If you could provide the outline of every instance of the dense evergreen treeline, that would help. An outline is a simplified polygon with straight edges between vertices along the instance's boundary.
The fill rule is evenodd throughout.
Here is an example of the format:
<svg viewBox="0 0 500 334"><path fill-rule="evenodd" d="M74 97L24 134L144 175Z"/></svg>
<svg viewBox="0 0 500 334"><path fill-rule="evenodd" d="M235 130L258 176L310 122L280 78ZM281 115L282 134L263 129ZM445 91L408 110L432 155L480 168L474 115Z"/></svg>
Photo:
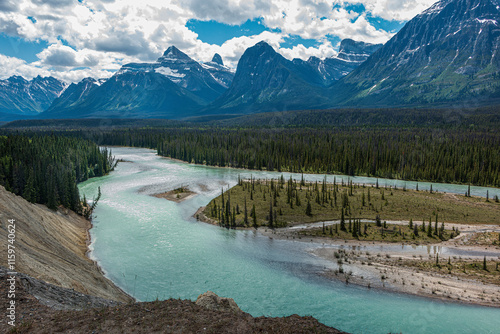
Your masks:
<svg viewBox="0 0 500 334"><path fill-rule="evenodd" d="M160 119L113 119L109 118L97 119L19 120L3 125L3 129L40 131L95 129L108 130L130 128L142 128L146 127L159 128L204 127L204 128L221 127L297 128L310 127L330 128L335 127L398 128L410 127L415 128L456 129L471 129L483 131L496 131L500 125L500 116L499 107L495 105L485 107L435 108L350 108L319 110L295 110L275 112L269 112L246 115L208 115L190 118L183 121Z"/></svg>
<svg viewBox="0 0 500 334"><path fill-rule="evenodd" d="M500 139L499 135L448 131L402 130L331 130L309 129L283 130L250 129L234 130L180 130L174 129L167 132L158 145L158 154L186 161L214 166L226 166L262 170L322 173L340 173L348 175L362 175L413 180L422 180L451 183L456 182L500 186Z"/></svg>
<svg viewBox="0 0 500 334"><path fill-rule="evenodd" d="M423 181L469 184L500 187L500 137L496 132L458 129L391 128L384 129L356 128L237 128L177 127L166 128L95 129L66 131L60 131L56 133L67 136L76 136L92 140L100 145L115 145L141 147L156 149L160 155L194 163L218 166L264 170L317 173L337 173L349 175L363 175L379 177Z"/></svg>
<svg viewBox="0 0 500 334"><path fill-rule="evenodd" d="M54 209L61 205L83 215L86 211L82 206L76 182L84 181L91 177L106 175L114 166L114 159L106 148L102 150L93 142L77 138L49 135L36 135L31 137L16 135L0 136L0 184L10 191L33 203L46 204L49 208Z"/></svg>
<svg viewBox="0 0 500 334"><path fill-rule="evenodd" d="M443 108L427 109L413 108L409 109L395 108L364 108L292 111L273 112L261 113L211 121L207 124L230 127L294 127L343 127L347 126L352 127L408 127L458 129L470 128L488 130L497 129L500 124L499 107L483 107L481 108ZM210 116L192 119L198 121L210 121Z"/></svg>

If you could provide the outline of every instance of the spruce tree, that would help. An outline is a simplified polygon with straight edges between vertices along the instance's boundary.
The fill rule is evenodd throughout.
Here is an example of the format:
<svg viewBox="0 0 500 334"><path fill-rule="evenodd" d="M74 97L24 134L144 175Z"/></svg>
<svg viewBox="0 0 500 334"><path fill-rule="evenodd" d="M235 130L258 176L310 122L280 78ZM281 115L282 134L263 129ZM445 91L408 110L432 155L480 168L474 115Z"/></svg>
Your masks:
<svg viewBox="0 0 500 334"><path fill-rule="evenodd" d="M345 219L344 210L342 207L341 212L341 217L340 226L340 230L346 232Z"/></svg>
<svg viewBox="0 0 500 334"><path fill-rule="evenodd" d="M307 216L312 216L312 210L310 201L308 201L307 204L306 208L305 213Z"/></svg>
<svg viewBox="0 0 500 334"><path fill-rule="evenodd" d="M270 228L274 228L273 221L273 207L272 200L270 200L269 218L269 220L268 224Z"/></svg>
<svg viewBox="0 0 500 334"><path fill-rule="evenodd" d="M248 226L248 214L247 209L246 196L244 199L244 225L247 226Z"/></svg>
<svg viewBox="0 0 500 334"><path fill-rule="evenodd" d="M434 235L438 235L438 215L436 212L436 217L434 231Z"/></svg>
<svg viewBox="0 0 500 334"><path fill-rule="evenodd" d="M253 220L253 226L256 230L258 226L257 222L257 219L255 205L254 203L251 211L251 216Z"/></svg>

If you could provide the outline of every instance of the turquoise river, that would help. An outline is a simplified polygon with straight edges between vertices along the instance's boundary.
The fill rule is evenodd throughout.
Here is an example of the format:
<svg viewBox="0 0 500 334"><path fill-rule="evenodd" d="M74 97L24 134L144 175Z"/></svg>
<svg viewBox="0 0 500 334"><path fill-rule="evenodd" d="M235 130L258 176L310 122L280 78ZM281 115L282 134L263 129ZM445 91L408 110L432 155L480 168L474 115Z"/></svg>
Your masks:
<svg viewBox="0 0 500 334"><path fill-rule="evenodd" d="M158 157L153 150L130 148L112 148L114 156L123 160L110 175L80 183L81 194L91 198L97 194L97 187L101 188L102 196L95 211L91 233L90 256L97 261L109 278L128 293L141 301L170 298L195 299L200 294L210 289L221 296L234 298L241 309L255 316L312 315L323 323L348 332L360 333L500 333L500 309L451 303L364 288L326 279L318 274L325 268L330 268L333 264L309 254L307 250L321 245L293 241L269 239L253 231L228 230L199 222L192 217L196 210L220 194L221 190L236 184L238 177L277 178L281 173L251 171L193 165ZM149 195L174 189L180 186L187 186L198 194L184 202L176 203ZM433 190L464 194L468 187L448 184L433 184ZM380 185L395 185L415 188L414 182L378 179ZM372 184L377 181L373 178L353 177L354 182ZM472 194L486 196L486 188L471 187ZM321 180L324 175L303 175L308 180ZM500 189L489 188L489 196L500 195ZM419 189L427 189L431 184L419 182ZM337 176L337 181L347 180L347 176ZM294 174L293 178L301 178L300 174ZM333 181L333 176L328 176L327 181ZM283 173L287 179L290 174Z"/></svg>

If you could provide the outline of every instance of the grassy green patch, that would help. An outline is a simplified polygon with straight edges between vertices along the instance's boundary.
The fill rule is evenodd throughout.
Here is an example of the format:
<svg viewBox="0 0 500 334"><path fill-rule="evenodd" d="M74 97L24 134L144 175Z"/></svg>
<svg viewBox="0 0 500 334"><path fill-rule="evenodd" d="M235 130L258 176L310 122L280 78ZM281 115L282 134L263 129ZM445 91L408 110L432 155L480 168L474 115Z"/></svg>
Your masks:
<svg viewBox="0 0 500 334"><path fill-rule="evenodd" d="M462 195L370 186L349 183L333 184L324 182L308 183L280 178L276 180L256 180L242 181L210 202L204 210L205 215L219 222L224 227L245 227L258 226L281 227L303 223L332 220L339 220L344 216L345 221L359 219L375 220L377 216L382 220L411 220L420 227L424 221L427 227L430 220L434 229L438 220L438 228L442 222L470 224L500 224L500 203L482 198L468 197Z"/></svg>
<svg viewBox="0 0 500 334"><path fill-rule="evenodd" d="M370 241L401 242L424 244L434 243L447 240L454 237L459 233L454 230L447 230L438 225L437 233L434 224L431 224L431 229L429 234L429 226L427 223L424 228L422 225L417 226L415 231L415 227L410 228L408 225L399 225L380 222L380 227L375 223L365 223L354 220L347 220L345 224L345 230L342 230L340 224L304 230L299 232L299 235L313 237L323 237L346 240L351 239Z"/></svg>

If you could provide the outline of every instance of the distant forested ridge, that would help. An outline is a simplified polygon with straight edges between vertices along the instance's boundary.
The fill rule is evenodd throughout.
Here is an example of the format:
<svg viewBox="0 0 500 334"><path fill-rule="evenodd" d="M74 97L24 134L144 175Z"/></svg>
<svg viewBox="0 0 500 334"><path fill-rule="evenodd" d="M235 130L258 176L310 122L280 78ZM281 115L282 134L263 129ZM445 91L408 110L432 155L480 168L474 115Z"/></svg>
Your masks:
<svg viewBox="0 0 500 334"><path fill-rule="evenodd" d="M159 155L182 160L188 162L213 166L243 168L261 170L354 175L361 175L408 180L468 184L500 187L500 137L496 132L464 129L382 128L240 128L192 127L165 128L95 129L61 131L56 133L67 136L77 136L90 139L101 145L113 145L142 147L156 149Z"/></svg>
<svg viewBox="0 0 500 334"><path fill-rule="evenodd" d="M427 130L405 130L401 129L383 130L350 129L346 130L303 129L289 130L244 129L238 130L171 130L158 145L158 154L190 162L215 166L226 166L262 170L316 173L377 176L377 177L452 183L470 183L478 185L500 186L500 137L494 134Z"/></svg>
<svg viewBox="0 0 500 334"><path fill-rule="evenodd" d="M94 142L78 138L72 138L63 136L47 135L24 136L20 135L0 136L0 183L9 191L21 196L30 202L44 204L54 210L59 204L80 214L84 211L76 184L92 177L106 175L114 166L114 159L108 149L100 149Z"/></svg>

